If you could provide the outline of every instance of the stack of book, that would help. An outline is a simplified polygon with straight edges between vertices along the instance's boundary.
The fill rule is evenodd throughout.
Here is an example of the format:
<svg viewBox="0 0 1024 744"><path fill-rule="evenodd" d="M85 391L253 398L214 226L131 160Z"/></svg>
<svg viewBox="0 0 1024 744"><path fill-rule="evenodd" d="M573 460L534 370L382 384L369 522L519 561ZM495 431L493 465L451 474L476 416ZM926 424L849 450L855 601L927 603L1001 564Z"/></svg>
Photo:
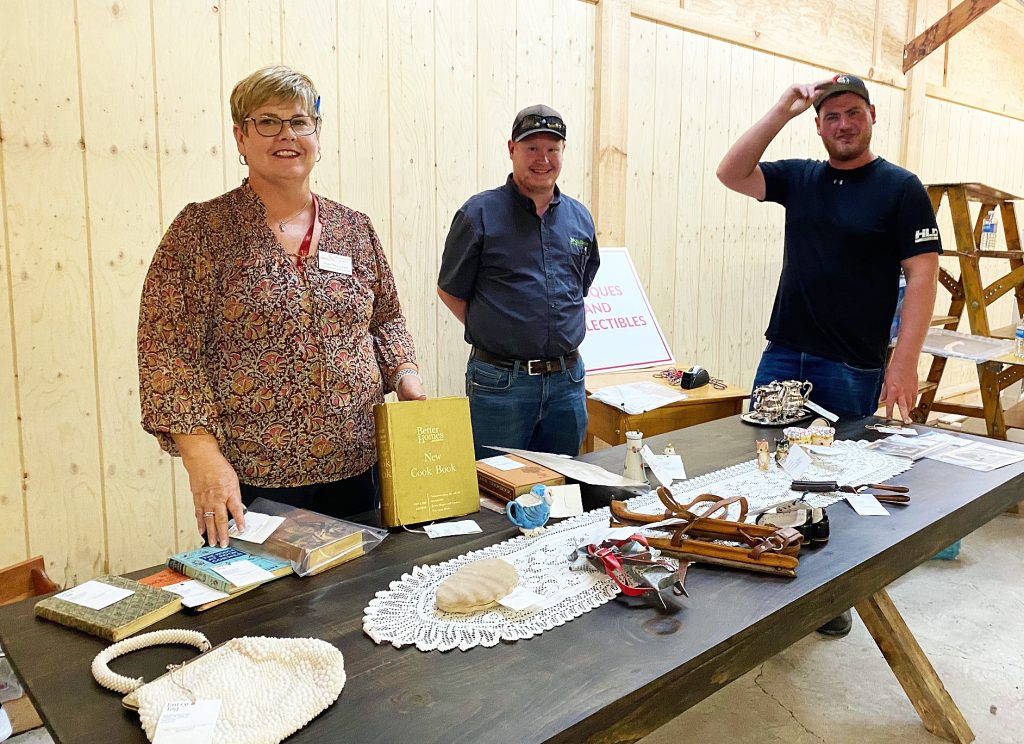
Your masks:
<svg viewBox="0 0 1024 744"><path fill-rule="evenodd" d="M508 502L529 491L536 485L562 485L566 482L563 475L515 455L506 455L477 461L476 466L477 478L480 492Z"/></svg>

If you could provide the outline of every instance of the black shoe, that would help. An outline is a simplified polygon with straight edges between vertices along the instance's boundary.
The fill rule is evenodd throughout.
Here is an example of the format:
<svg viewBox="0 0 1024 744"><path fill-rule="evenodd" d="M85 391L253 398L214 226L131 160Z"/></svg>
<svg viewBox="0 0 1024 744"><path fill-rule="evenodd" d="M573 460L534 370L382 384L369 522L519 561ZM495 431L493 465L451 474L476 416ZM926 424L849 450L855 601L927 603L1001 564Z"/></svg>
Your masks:
<svg viewBox="0 0 1024 744"><path fill-rule="evenodd" d="M836 638L844 637L849 634L852 628L852 615L851 610L847 610L817 629L818 633Z"/></svg>

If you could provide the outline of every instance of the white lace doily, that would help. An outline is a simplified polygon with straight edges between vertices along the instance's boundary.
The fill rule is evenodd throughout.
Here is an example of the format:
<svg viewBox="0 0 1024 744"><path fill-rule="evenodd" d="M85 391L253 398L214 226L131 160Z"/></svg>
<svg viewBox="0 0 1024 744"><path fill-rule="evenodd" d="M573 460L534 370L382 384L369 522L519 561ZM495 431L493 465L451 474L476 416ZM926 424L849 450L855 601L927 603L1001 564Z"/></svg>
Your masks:
<svg viewBox="0 0 1024 744"><path fill-rule="evenodd" d="M612 599L620 591L613 581L598 571L569 571L568 562L579 546L591 542L591 535L608 525L609 511L605 507L548 527L543 535L535 538L517 537L433 566L418 566L376 594L364 611L363 631L377 643L389 642L396 647L415 645L420 651L460 649L464 651L479 645L491 647L502 641L524 640L572 620ZM501 558L513 564L520 575L520 585L547 598L542 605L518 612L501 606L480 613L464 615L443 612L434 607L437 586L464 564L485 558ZM725 497L741 494L747 498L751 512L800 495L788 489L792 479L773 463L770 472L759 471L754 460L676 484L671 490L682 504L705 492ZM912 461L865 449L866 442L835 442L835 455L815 456L803 479L836 481L841 484L879 483L911 468ZM658 514L663 508L653 492L629 500L630 510ZM816 506L826 506L842 498L842 493L816 493L806 499Z"/></svg>
<svg viewBox="0 0 1024 744"><path fill-rule="evenodd" d="M792 478L773 461L768 472L758 470L755 459L732 467L673 484L670 489L679 504L687 504L701 494L708 493L724 498L743 496L747 499L749 512L754 513L770 508L781 502L800 497L802 492L790 490ZM913 461L907 458L891 456L866 447L869 441L837 441L829 448L830 454L812 454L810 467L800 476L800 480L834 481L841 485L858 485L883 482L911 468ZM656 514L665 510L653 492L630 502L631 510ZM846 494L839 492L807 493L803 500L815 507L826 507L844 498ZM730 507L730 519L738 518L738 505ZM701 505L695 510L700 513L705 507Z"/></svg>

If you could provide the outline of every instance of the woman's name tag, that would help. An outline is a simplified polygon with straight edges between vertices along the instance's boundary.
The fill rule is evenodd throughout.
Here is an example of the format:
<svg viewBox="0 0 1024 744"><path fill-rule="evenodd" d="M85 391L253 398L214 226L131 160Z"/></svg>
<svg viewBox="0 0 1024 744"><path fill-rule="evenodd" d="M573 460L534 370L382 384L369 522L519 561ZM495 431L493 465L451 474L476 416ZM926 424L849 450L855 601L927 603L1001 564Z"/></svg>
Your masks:
<svg viewBox="0 0 1024 744"><path fill-rule="evenodd" d="M321 251L318 254L318 266L321 270L348 275L352 275L352 258L348 256Z"/></svg>

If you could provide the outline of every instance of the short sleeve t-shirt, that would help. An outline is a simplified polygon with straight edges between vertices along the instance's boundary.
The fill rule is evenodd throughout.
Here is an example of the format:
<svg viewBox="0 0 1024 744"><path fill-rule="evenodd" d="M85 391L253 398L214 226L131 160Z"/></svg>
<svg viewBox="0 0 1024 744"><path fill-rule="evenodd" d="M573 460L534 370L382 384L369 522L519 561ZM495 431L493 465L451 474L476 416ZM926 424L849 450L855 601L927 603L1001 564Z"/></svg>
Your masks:
<svg viewBox="0 0 1024 744"><path fill-rule="evenodd" d="M854 170L837 170L824 161L792 160L759 163L766 183L765 200L786 206L783 270L765 338L789 348L865 368L877 368L884 364L890 329L897 303L900 261L927 252L942 252L935 215L925 187L914 174L879 157L870 163Z"/></svg>

